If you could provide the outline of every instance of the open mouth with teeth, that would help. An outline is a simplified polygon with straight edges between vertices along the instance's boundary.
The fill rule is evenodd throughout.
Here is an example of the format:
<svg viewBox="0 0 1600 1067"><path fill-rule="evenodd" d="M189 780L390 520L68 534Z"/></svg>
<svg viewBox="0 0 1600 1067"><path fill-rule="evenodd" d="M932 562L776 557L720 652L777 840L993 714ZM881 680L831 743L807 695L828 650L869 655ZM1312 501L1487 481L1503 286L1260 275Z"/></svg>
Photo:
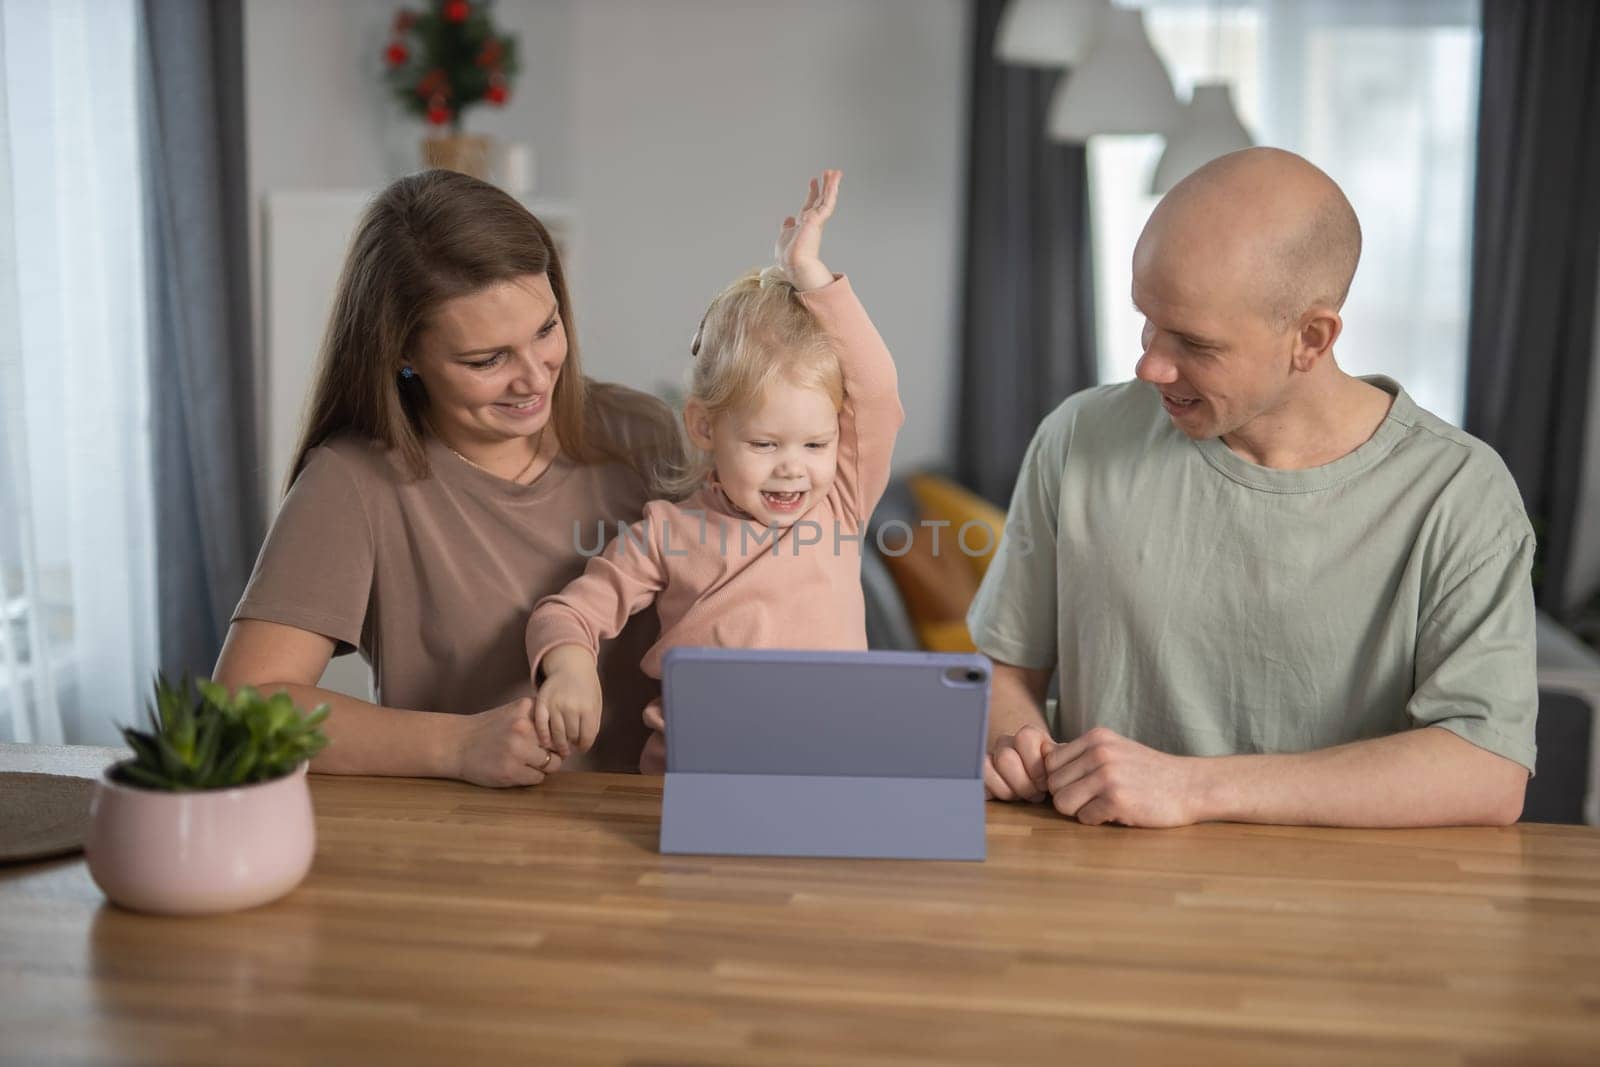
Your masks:
<svg viewBox="0 0 1600 1067"><path fill-rule="evenodd" d="M540 394L519 402L499 402L496 406L513 415L525 416L538 412L543 404L544 396Z"/></svg>
<svg viewBox="0 0 1600 1067"><path fill-rule="evenodd" d="M1163 403L1169 412L1176 413L1181 413L1191 410L1199 404L1199 397L1184 398L1174 397L1167 394L1162 394Z"/></svg>
<svg viewBox="0 0 1600 1067"><path fill-rule="evenodd" d="M798 509L806 496L805 491L790 491L782 492L762 491L761 496L764 504L770 509L777 512L790 512Z"/></svg>

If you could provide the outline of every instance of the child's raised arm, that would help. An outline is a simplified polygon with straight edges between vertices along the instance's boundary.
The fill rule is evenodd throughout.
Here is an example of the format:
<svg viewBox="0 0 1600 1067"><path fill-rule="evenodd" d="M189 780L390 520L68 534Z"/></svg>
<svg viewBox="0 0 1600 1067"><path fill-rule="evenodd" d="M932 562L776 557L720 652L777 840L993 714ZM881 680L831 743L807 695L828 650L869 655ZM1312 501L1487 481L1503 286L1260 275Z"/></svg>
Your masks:
<svg viewBox="0 0 1600 1067"><path fill-rule="evenodd" d="M800 297L834 341L844 382L845 398L839 418L838 471L835 483L849 519L858 528L865 524L888 483L894 441L905 418L897 392L897 374L891 355L846 278L833 274L820 259L821 230L836 208L841 171L827 170L820 181L812 178L800 216L785 218L776 245L777 258Z"/></svg>

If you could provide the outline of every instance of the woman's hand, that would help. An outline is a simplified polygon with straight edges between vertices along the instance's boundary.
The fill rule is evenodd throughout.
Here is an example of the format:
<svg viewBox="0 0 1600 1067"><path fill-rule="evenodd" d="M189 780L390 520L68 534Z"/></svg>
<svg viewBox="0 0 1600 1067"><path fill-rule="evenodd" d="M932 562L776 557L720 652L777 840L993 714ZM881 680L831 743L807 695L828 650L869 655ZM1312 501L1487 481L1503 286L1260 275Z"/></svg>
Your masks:
<svg viewBox="0 0 1600 1067"><path fill-rule="evenodd" d="M785 217L775 248L777 262L796 289L806 291L822 288L834 280L832 272L819 260L823 226L835 210L842 171L825 169L820 180L810 179L806 200L798 217Z"/></svg>
<svg viewBox="0 0 1600 1067"><path fill-rule="evenodd" d="M497 708L461 718L464 725L457 750L458 762L453 777L478 785L496 787L538 785L549 774L560 769L562 759L558 754L541 745L536 737L532 719L533 701L528 698L520 698Z"/></svg>
<svg viewBox="0 0 1600 1067"><path fill-rule="evenodd" d="M573 645L564 645L552 650L544 659L545 678L536 695L533 719L535 734L541 744L566 758L574 745L581 751L587 751L593 744L600 725L602 706L602 692L595 659L588 649Z"/></svg>

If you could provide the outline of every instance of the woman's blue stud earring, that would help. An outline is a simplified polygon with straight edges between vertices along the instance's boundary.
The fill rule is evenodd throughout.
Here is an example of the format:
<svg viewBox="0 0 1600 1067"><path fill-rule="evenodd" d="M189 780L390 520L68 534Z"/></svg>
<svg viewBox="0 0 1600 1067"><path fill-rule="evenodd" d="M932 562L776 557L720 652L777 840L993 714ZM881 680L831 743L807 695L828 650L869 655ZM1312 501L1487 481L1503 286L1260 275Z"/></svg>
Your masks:
<svg viewBox="0 0 1600 1067"><path fill-rule="evenodd" d="M409 367L402 367L400 374L402 380L409 382L416 378L415 372Z"/></svg>

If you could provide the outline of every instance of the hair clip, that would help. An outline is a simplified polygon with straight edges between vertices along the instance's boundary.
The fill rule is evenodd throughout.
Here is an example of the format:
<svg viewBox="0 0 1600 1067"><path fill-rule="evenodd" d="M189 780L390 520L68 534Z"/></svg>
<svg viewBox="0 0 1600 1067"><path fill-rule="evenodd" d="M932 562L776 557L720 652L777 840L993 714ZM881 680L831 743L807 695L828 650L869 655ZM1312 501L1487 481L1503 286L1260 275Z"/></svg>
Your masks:
<svg viewBox="0 0 1600 1067"><path fill-rule="evenodd" d="M690 349L691 357L697 357L702 343L703 333L706 320L709 316L711 308L708 308L694 334L690 344Z"/></svg>

